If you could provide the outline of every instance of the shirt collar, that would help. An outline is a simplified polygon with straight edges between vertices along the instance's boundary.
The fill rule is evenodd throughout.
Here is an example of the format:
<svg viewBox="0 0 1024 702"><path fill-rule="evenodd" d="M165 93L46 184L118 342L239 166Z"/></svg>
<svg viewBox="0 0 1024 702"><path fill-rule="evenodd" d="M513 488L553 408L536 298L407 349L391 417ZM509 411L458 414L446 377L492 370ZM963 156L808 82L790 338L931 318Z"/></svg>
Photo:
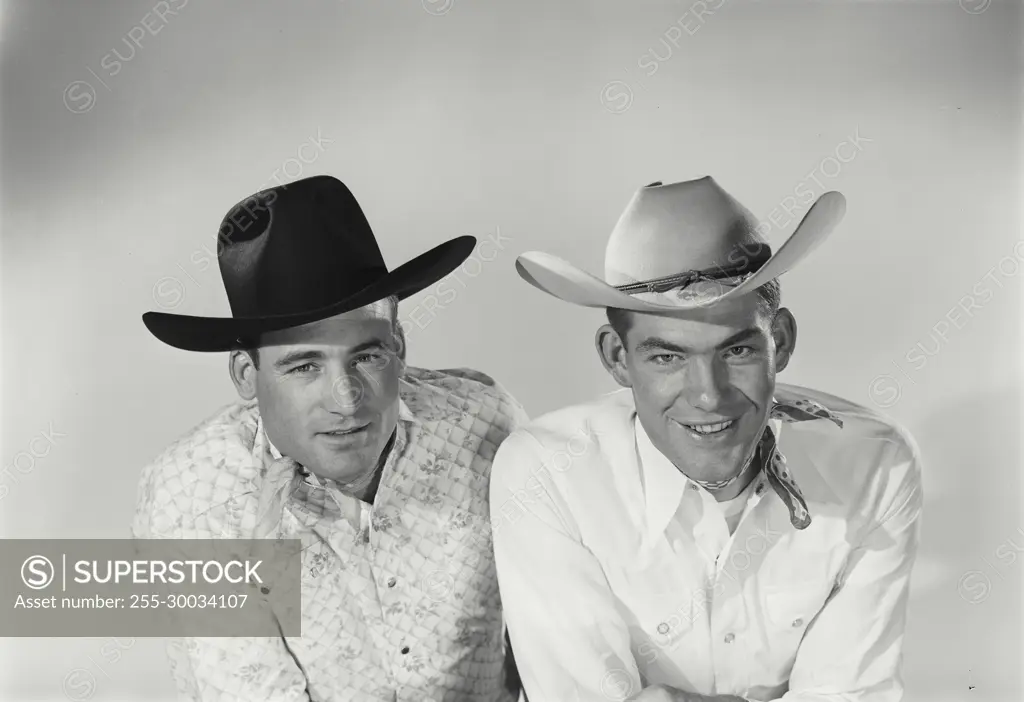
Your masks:
<svg viewBox="0 0 1024 702"><path fill-rule="evenodd" d="M649 533L653 535L662 533L676 513L686 489L691 482L662 452L655 447L638 416L634 413L633 422L642 483L646 507L647 522Z"/></svg>
<svg viewBox="0 0 1024 702"><path fill-rule="evenodd" d="M415 416L401 397L399 397L399 420L415 424L420 424L419 419Z"/></svg>

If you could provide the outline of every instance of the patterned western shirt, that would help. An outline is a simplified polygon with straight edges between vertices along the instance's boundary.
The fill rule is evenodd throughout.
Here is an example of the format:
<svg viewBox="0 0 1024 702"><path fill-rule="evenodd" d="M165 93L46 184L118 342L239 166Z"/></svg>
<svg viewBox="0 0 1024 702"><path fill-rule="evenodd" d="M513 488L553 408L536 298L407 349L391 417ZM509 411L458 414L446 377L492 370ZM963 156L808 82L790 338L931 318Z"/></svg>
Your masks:
<svg viewBox="0 0 1024 702"><path fill-rule="evenodd" d="M372 506L342 494L331 481L320 481L274 449L265 435L255 401L230 405L176 442L143 471L133 532L136 538L277 538L302 539L302 636L174 639L168 645L172 671L182 698L215 702L308 701L313 702L466 700L502 702L516 698L508 689L505 638L489 528L488 488L491 462L500 443L526 418L521 406L486 375L467 370L430 371L409 368L401 382L399 422Z"/></svg>

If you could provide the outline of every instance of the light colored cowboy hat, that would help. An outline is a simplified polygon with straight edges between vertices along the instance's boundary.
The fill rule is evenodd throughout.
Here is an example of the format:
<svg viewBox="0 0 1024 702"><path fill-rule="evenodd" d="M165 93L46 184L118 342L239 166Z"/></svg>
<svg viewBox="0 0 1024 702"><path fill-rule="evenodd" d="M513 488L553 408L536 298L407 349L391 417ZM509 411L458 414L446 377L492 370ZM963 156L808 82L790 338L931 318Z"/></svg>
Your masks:
<svg viewBox="0 0 1024 702"><path fill-rule="evenodd" d="M671 312L705 307L751 292L793 268L830 234L845 214L846 200L840 192L826 192L814 203L788 239L773 254L752 213L718 185L711 176L672 184L654 183L637 191L618 221L607 243L604 281L551 254L533 251L519 255L515 266L521 277L537 288L566 302L589 307L611 307L643 312Z"/></svg>

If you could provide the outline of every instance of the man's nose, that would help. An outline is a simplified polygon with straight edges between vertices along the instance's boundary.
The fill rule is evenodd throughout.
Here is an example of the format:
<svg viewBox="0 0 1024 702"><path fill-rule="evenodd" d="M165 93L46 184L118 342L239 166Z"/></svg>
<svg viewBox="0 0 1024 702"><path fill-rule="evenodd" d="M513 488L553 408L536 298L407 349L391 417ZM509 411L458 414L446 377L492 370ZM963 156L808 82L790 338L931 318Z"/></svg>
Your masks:
<svg viewBox="0 0 1024 702"><path fill-rule="evenodd" d="M364 380L355 369L342 369L332 375L325 402L326 408L331 412L344 415L354 415L366 399L367 391Z"/></svg>
<svg viewBox="0 0 1024 702"><path fill-rule="evenodd" d="M725 402L728 392L728 373L724 365L711 359L695 358L688 364L684 381L685 385L684 396L690 406L698 410L710 413L718 412Z"/></svg>

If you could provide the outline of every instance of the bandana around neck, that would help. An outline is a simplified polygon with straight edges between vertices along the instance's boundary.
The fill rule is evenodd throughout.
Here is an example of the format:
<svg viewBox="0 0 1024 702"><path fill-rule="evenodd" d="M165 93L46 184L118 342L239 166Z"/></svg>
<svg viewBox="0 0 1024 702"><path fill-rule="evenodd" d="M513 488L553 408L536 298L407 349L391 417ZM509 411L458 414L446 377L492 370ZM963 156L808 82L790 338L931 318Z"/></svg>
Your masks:
<svg viewBox="0 0 1024 702"><path fill-rule="evenodd" d="M806 502L799 488L788 471L785 457L777 445L776 438L771 426L766 426L752 460L758 468L757 473L763 472L769 483L789 510L791 523L798 530L804 529L812 522ZM786 423L791 423L821 419L827 419L842 428L842 420L822 405L807 398L775 403L768 417ZM706 481L690 479L711 491L721 490L736 481L743 471L724 481Z"/></svg>

